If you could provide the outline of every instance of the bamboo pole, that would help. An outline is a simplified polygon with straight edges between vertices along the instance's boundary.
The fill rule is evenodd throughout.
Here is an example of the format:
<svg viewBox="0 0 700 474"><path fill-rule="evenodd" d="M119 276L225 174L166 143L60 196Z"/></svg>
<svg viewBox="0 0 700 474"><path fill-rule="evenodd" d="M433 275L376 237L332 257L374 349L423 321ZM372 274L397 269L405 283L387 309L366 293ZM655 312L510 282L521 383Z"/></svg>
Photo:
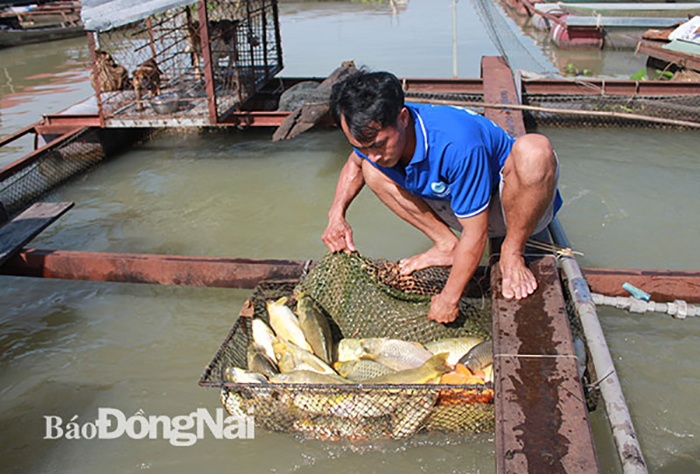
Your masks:
<svg viewBox="0 0 700 474"><path fill-rule="evenodd" d="M583 276L576 260L573 256L560 256L559 264L566 277L569 291L574 303L581 322L596 373L600 379L597 383L604 401L609 421L624 473L629 474L646 474L648 471L614 366L596 311L588 285ZM556 244L565 247L571 247L557 218L555 217L550 225L549 229Z"/></svg>
<svg viewBox="0 0 700 474"><path fill-rule="evenodd" d="M407 100L411 102L432 104L439 105L453 105L480 108L508 109L515 110L523 110L568 115L593 116L634 120L686 127L693 128L700 128L700 123L628 113L623 113L611 111L591 111L553 108L515 104L504 104L454 100L430 99L407 96Z"/></svg>

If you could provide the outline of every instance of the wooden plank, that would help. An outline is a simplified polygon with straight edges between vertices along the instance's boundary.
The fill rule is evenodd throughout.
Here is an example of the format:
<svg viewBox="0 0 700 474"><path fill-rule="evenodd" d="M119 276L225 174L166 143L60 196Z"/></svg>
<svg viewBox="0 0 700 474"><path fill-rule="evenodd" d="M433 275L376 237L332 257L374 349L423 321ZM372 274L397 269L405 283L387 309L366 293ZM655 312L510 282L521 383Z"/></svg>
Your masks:
<svg viewBox="0 0 700 474"><path fill-rule="evenodd" d="M587 473L599 471L582 385L578 376L576 358L571 338L564 298L554 257L546 255L529 265L540 284L535 293L524 300L505 300L502 296L501 274L498 265L492 266L492 304L494 315L494 353L496 428L496 465L498 473L545 472Z"/></svg>
<svg viewBox="0 0 700 474"><path fill-rule="evenodd" d="M0 266L20 250L23 246L35 237L67 211L75 204L71 202L63 203L35 203L17 217L0 227Z"/></svg>

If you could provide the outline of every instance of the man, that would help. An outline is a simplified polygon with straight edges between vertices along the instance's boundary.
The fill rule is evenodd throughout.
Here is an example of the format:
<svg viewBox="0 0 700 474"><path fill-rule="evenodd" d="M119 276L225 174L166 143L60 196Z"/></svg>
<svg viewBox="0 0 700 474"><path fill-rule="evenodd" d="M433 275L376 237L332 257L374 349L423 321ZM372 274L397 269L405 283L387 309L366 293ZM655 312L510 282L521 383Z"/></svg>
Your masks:
<svg viewBox="0 0 700 474"><path fill-rule="evenodd" d="M528 237L544 230L562 203L556 188L558 173L557 159L548 139L542 135L528 134L516 140L488 119L458 107L405 104L401 82L391 73L361 71L333 87L330 110L354 149L340 174L327 226L321 238L330 251L355 250L351 228L345 218L347 208L365 184L395 213L424 233L434 244L424 253L399 261L400 271L405 275L430 266L453 266L443 291L432 298L428 318L443 323L453 322L458 315L458 302L467 284L478 267L489 236L504 236L499 263L503 278L503 297L521 299L533 293L537 287L536 279L524 263L523 252ZM450 227L461 232L459 239Z"/></svg>

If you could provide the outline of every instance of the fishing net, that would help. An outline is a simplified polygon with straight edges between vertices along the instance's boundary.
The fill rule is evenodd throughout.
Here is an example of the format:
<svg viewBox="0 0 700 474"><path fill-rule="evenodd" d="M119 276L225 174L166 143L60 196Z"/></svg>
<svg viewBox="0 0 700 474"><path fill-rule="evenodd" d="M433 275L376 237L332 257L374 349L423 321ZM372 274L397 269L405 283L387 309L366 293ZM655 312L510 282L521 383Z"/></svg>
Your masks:
<svg viewBox="0 0 700 474"><path fill-rule="evenodd" d="M82 174L92 167L100 163L120 149L125 144L131 143L139 139L147 139L147 131L139 129L121 130L109 140L104 140L103 131L95 128L87 128L74 133L61 137L6 167L0 175L0 203L11 217L20 213L30 205L70 179Z"/></svg>
<svg viewBox="0 0 700 474"><path fill-rule="evenodd" d="M388 337L424 344L441 338L467 336L488 337L491 332L490 301L486 298L463 298L460 303L460 313L456 321L447 325L427 320L431 297L442 289L449 273L448 267L434 267L417 272L409 276L401 275L395 262L370 260L358 254L337 253L329 255L321 261L301 282L298 289L311 295L329 314L342 332L343 337Z"/></svg>
<svg viewBox="0 0 700 474"><path fill-rule="evenodd" d="M427 320L430 298L441 289L449 273L449 268L436 267L417 272L410 276L401 276L395 263L369 259L358 254L335 253L325 256L301 280L263 281L257 286L243 311L200 380L200 385L220 388L222 402L230 414L236 416L254 415L256 425L272 431L295 432L314 439L359 441L383 438L402 439L424 430L436 430L455 433L473 433L494 430L493 387L492 383L468 385L446 384L353 384L231 383L223 375L228 367L247 368L246 351L252 337L252 317L269 321L265 302L287 296L292 308L294 295L302 291L314 298L325 312L330 324L334 344L344 338L383 337L424 343L448 337L475 336L485 338L490 335L491 322L490 299L476 281L468 290L460 303L460 315L453 324L444 325Z"/></svg>

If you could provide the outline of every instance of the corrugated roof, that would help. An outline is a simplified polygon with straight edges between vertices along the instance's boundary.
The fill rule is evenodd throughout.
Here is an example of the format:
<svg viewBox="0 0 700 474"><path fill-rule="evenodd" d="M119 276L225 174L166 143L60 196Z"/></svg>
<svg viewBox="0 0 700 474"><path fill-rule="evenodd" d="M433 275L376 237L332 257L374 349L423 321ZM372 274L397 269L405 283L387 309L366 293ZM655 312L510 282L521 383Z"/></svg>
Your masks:
<svg viewBox="0 0 700 474"><path fill-rule="evenodd" d="M145 19L155 14L161 13L170 9L197 3L198 0L81 0L81 16L85 29L89 31L105 31L134 22Z"/></svg>

